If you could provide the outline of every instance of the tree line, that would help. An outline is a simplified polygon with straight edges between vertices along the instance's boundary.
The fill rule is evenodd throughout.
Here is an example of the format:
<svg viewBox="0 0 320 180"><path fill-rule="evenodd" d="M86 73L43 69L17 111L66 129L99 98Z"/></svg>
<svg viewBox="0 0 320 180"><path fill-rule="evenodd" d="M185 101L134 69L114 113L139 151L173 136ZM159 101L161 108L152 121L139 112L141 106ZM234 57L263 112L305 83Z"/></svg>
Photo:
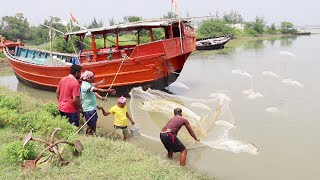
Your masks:
<svg viewBox="0 0 320 180"><path fill-rule="evenodd" d="M297 29L293 29L294 25L290 22L282 22L279 29L275 28L274 22L271 26L267 26L264 17L256 17L254 22L245 22L241 14L236 11L231 11L228 13L224 13L221 17L217 11L214 15L210 14L211 18L206 19L199 22L199 26L197 29L197 38L212 36L222 36L226 35L239 37L240 36L257 36L263 34L282 34L295 33ZM30 25L28 20L22 13L18 13L13 16L5 16L0 18L0 34L10 40L14 41L18 39L25 43L45 49L49 49L49 29L45 26L49 26L62 32L73 31L79 30L79 28L75 26L70 26L71 22L66 26L59 17L50 16L37 26ZM67 42L64 39L62 34L55 33L53 48L55 51L68 52L74 52L74 48L72 46L79 43L74 39ZM116 22L113 18L109 19L109 25L111 26L117 24L139 21L143 21L143 18L138 16L126 16L120 22ZM104 22L94 19L87 25L85 25L86 29L95 28L104 26ZM161 18L165 19L175 18L179 17L174 12L168 12L161 17ZM163 35L162 31L156 29L154 33L155 39L160 39ZM142 41L147 41L148 32L142 32L142 36ZM240 24L244 28L242 29L235 26ZM134 39L134 37L128 35L128 39ZM85 40L89 43L90 40ZM143 38L144 35L147 38Z"/></svg>
<svg viewBox="0 0 320 180"><path fill-rule="evenodd" d="M245 21L241 14L236 11L232 11L224 13L221 17L218 12L217 12L209 18L200 22L199 28L197 30L197 37L200 38L206 37L227 36L225 35L238 37L245 36L259 36L263 34L293 34L298 32L294 27L293 23L287 21L281 22L280 28L276 28L275 24L273 23L269 26L267 26L267 23L264 17L256 16L255 21Z"/></svg>

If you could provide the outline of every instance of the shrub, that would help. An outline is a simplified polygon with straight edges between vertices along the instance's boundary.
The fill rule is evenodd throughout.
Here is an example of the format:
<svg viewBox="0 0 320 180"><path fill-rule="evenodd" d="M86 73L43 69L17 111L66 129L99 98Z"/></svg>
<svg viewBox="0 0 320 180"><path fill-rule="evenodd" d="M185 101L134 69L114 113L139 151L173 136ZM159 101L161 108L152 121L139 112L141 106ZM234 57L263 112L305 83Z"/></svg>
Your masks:
<svg viewBox="0 0 320 180"><path fill-rule="evenodd" d="M35 149L35 146L33 142L29 142L24 148L22 142L23 141L13 141L15 142L8 143L4 148L4 158L5 156L7 161L12 163L17 162L21 163L24 160L28 160L35 159L37 155L34 149Z"/></svg>
<svg viewBox="0 0 320 180"><path fill-rule="evenodd" d="M9 94L11 95L5 94L7 92L5 91L6 92L1 92L0 95L0 108L6 108L12 110L17 110L21 107L22 97L21 95L16 95L12 93Z"/></svg>
<svg viewBox="0 0 320 180"><path fill-rule="evenodd" d="M55 117L59 115L60 115L59 109L58 108L56 104L52 103L48 103L48 104L43 105L43 107L45 111L50 113L51 115Z"/></svg>
<svg viewBox="0 0 320 180"><path fill-rule="evenodd" d="M197 38L206 37L214 37L228 35L233 36L235 32L234 28L233 28L226 26L226 22L218 19L210 19L203 21L203 22L200 26L197 31Z"/></svg>
<svg viewBox="0 0 320 180"><path fill-rule="evenodd" d="M1 128L13 122L18 120L19 116L16 111L11 110L6 108L0 108L0 128Z"/></svg>
<svg viewBox="0 0 320 180"><path fill-rule="evenodd" d="M0 58L5 58L5 56L1 51L0 54Z"/></svg>
<svg viewBox="0 0 320 180"><path fill-rule="evenodd" d="M69 138L75 131L75 127L69 124L66 119L59 116L55 117L50 114L50 113L43 110L33 110L35 111L28 112L20 116L18 120L11 122L11 126L16 129L22 131L20 132L27 133L31 131L31 130L35 133L45 137L49 137L54 128L62 128L61 132L57 134L57 137L62 138Z"/></svg>

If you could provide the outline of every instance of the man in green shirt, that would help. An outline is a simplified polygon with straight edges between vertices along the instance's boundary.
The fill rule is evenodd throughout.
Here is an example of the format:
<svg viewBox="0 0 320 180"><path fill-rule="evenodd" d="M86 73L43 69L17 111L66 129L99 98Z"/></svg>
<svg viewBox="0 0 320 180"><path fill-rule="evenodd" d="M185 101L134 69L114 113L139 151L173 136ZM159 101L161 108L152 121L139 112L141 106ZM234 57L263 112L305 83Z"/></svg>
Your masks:
<svg viewBox="0 0 320 180"><path fill-rule="evenodd" d="M95 133L96 129L96 125L98 117L97 112L97 106L96 97L97 97L101 100L106 100L97 93L108 93L110 92L114 94L117 92L113 89L103 89L95 87L104 83L104 80L101 81L97 83L93 83L94 81L94 73L90 71L85 71L81 76L82 83L80 88L81 94L82 104L83 114L87 122L88 128L87 126L86 133L88 135L92 135Z"/></svg>

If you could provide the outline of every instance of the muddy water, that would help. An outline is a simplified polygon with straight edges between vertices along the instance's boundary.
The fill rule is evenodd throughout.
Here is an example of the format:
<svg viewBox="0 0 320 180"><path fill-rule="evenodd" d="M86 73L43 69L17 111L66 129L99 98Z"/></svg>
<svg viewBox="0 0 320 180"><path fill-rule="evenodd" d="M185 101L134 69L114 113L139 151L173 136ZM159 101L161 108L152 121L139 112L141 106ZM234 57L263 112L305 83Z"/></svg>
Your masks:
<svg viewBox="0 0 320 180"><path fill-rule="evenodd" d="M320 103L320 84L317 78L320 77L320 62L317 57L320 50L320 35L312 35L293 38L285 38L277 40L256 41L240 44L236 49L226 49L223 54L211 53L194 53L187 62L177 81L186 85L189 89L182 86L171 86L168 90L180 95L199 98L208 98L211 93L217 91L226 91L232 100L230 107L235 118L236 127L232 133L237 139L254 143L260 150L260 154L256 156L246 153L236 154L226 151L202 147L189 150L187 164L219 179L236 180L253 180L288 179L292 180L309 179L320 179L318 168L320 157L319 153L320 147L320 123L319 119L320 115L319 107ZM34 97L56 102L54 93L32 89L17 81L13 75L0 77L0 84L21 92L27 93ZM151 150L165 158L166 153L161 143L142 137L132 140L140 145ZM112 130L112 117L104 117L100 114L98 124L107 129ZM263 96L258 98L250 98L241 92L247 89L252 89ZM231 72L234 70L241 70L252 75L251 79ZM110 107L116 103L116 98L109 98L104 107ZM262 71L270 71L279 76L279 78L263 75ZM286 84L281 81L289 78L300 83L300 85L292 83ZM178 163L178 154L173 162Z"/></svg>

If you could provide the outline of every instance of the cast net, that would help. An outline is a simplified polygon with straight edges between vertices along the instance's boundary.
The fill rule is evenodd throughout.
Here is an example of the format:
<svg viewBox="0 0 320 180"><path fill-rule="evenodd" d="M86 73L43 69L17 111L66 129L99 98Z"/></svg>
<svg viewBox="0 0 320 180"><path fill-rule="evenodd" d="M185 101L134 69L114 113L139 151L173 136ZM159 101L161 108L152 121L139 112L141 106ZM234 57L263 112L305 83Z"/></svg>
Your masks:
<svg viewBox="0 0 320 180"><path fill-rule="evenodd" d="M140 87L135 87L130 92L131 99L130 102L130 108L132 117L136 120L136 126L140 129L141 135L156 141L160 141L159 134L163 126L167 123L169 119L173 117L173 110L176 108L181 108L183 117L188 120L197 137L201 139L201 143L195 143L194 139L189 134L185 127L182 127L178 134L179 139L190 149L202 146L208 146L212 148L227 150L235 153L246 152L253 154L258 154L258 148L251 143L246 143L235 139L231 137L230 132L231 129L235 128L235 122L229 106L231 100L225 93L212 93L208 99L196 99L167 93L162 91L149 89L145 91Z"/></svg>

